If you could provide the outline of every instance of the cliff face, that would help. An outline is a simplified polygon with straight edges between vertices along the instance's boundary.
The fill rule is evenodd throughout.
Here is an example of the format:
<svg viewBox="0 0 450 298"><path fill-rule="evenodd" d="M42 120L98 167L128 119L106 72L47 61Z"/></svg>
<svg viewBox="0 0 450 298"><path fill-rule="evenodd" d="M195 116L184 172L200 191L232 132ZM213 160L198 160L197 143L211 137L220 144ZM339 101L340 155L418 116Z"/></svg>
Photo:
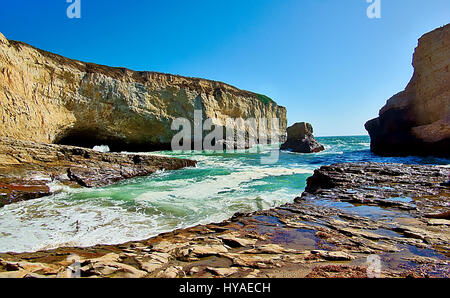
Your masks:
<svg viewBox="0 0 450 298"><path fill-rule="evenodd" d="M450 24L422 36L415 51L413 61L414 75L404 91L399 93L388 100L386 105L380 110L379 117L366 123L366 127L371 137L371 148L374 153L382 155L406 155L410 154L421 155L428 155L449 156L450 152L450 74L449 70L450 62Z"/></svg>
<svg viewBox="0 0 450 298"><path fill-rule="evenodd" d="M153 72L137 72L122 68L115 68L77 61L37 49L21 42L9 41L0 33L0 123L1 127L0 136L44 143L57 143L91 147L95 145L106 144L113 150L144 151L169 147L172 137L177 132L171 130L171 123L175 118L182 117L190 119L193 124L194 109L202 109L204 118L219 118L217 125L223 125L226 118L280 118L280 135L285 133L287 124L286 117L286 109L260 95L239 89L220 82Z"/></svg>

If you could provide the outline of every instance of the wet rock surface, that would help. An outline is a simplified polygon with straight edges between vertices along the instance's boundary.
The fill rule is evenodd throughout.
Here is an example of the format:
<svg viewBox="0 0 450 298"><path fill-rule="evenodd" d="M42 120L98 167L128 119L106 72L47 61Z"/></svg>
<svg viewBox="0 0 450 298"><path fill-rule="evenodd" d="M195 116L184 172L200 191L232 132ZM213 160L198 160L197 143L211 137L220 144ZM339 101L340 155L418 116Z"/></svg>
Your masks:
<svg viewBox="0 0 450 298"><path fill-rule="evenodd" d="M303 122L297 123L291 126L287 130L287 139L285 143L281 145L280 150L286 150L298 153L316 153L325 150L324 146L319 143L313 136L313 128L311 124Z"/></svg>
<svg viewBox="0 0 450 298"><path fill-rule="evenodd" d="M434 218L429 215L449 214L449 187L442 183L448 180L450 169L445 167L392 164L360 163L356 164L337 164L320 168L309 178L306 191L292 203L274 209L247 214L235 214L231 219L220 223L203 225L162 234L151 239L117 245L99 245L87 248L63 248L32 253L14 253L0 254L0 277L68 277L73 264L71 257L76 256L80 273L82 277L250 277L348 277L355 278L374 277L449 277L449 217Z"/></svg>
<svg viewBox="0 0 450 298"><path fill-rule="evenodd" d="M175 170L196 165L195 161L147 155L134 154L104 153L88 149L70 146L42 144L32 142L20 141L7 138L0 138L0 207L15 202L37 198L49 195L59 190L64 186L79 187L96 187L108 185L124 179L151 174L159 170Z"/></svg>

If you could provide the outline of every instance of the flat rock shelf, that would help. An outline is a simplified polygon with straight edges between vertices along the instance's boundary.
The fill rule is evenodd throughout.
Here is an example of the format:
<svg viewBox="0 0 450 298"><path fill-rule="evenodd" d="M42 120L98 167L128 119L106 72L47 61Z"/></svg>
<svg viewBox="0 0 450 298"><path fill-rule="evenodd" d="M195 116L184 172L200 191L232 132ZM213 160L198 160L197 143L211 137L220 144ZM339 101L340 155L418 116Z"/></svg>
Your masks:
<svg viewBox="0 0 450 298"><path fill-rule="evenodd" d="M449 232L448 227L450 223L449 184L450 169L446 167L379 163L346 163L320 167L309 179L305 192L292 203L274 209L247 214L235 214L231 219L218 223L198 226L166 233L146 240L115 245L99 245L87 248L70 247L32 253L12 253L0 254L0 277L66 277L75 257L79 262L81 277L273 277L449 277Z"/></svg>
<svg viewBox="0 0 450 298"><path fill-rule="evenodd" d="M196 161L141 154L105 153L79 147L22 141L8 138L0 138L0 207L12 203L50 195L60 190L63 186L76 187L97 187L109 185L125 179L153 174L157 171L164 170L176 170L196 166Z"/></svg>

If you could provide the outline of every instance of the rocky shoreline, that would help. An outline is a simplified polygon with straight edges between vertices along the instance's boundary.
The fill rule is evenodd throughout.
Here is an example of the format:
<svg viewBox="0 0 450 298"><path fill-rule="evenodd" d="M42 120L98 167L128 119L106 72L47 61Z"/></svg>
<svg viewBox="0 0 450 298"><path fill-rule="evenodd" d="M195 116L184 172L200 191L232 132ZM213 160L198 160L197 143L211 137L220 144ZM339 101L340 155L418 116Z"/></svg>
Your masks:
<svg viewBox="0 0 450 298"><path fill-rule="evenodd" d="M152 174L160 170L175 170L196 165L196 161L148 155L136 154L104 153L84 148L63 145L43 144L4 138L0 138L0 208L5 205L16 202L50 195L61 190L63 186L78 187L94 187L105 186L125 179Z"/></svg>
<svg viewBox="0 0 450 298"><path fill-rule="evenodd" d="M68 267L77 259L80 263L82 277L307 277L449 277L449 237L448 227L450 223L449 186L450 169L446 167L396 164L366 163L348 163L321 167L309 178L305 192L292 203L274 209L246 214L236 214L229 220L214 224L203 225L162 234L151 239L117 245L101 245L85 248L63 248L31 253L0 253L0 277L66 277L70 275ZM375 266L370 260L379 261L380 267Z"/></svg>

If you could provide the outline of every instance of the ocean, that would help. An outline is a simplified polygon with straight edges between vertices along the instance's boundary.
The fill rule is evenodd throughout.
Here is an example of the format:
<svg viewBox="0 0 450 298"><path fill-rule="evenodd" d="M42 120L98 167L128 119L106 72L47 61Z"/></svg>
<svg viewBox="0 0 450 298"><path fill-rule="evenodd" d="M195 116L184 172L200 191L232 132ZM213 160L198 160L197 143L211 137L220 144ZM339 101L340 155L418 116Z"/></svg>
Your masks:
<svg viewBox="0 0 450 298"><path fill-rule="evenodd" d="M38 199L7 205L0 209L0 252L29 252L66 246L76 246L85 247L100 244L115 244L146 239L161 233L202 224L222 221L229 218L236 212L249 212L267 209L289 203L302 194L306 184L306 179L313 174L313 170L323 165L345 162L385 162L415 164L433 164L446 165L450 164L450 159L427 157L377 157L369 151L370 141L368 136L346 136L344 137L321 137L315 138L327 148L324 152L313 154L303 154L280 152L277 163L266 165L261 163L261 157L268 156L280 147L273 145L259 147L259 153L212 153L200 152L183 154L166 151L151 153L161 155L193 159L198 161L198 166L177 171L162 171L147 177L135 178L106 187L93 189L77 189L61 188L60 192L54 195Z"/></svg>

